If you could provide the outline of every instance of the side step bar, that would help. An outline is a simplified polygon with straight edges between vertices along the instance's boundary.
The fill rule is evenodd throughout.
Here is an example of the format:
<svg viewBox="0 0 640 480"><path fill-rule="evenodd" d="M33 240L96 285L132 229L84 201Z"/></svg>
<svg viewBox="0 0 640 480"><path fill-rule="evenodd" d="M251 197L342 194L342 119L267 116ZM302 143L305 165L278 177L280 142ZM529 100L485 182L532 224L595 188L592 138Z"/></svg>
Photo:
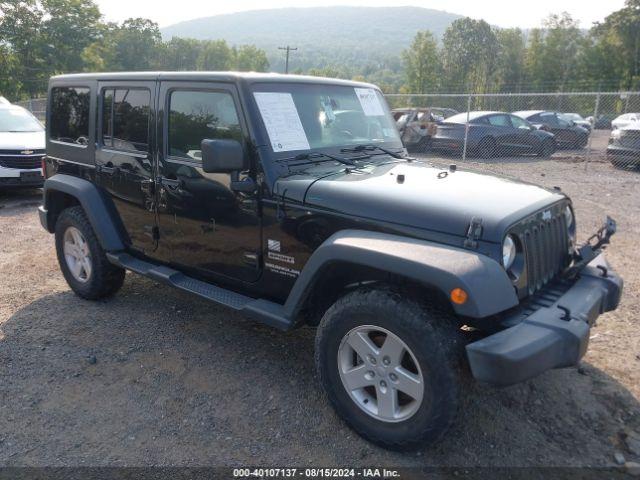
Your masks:
<svg viewBox="0 0 640 480"><path fill-rule="evenodd" d="M210 301L221 304L247 315L256 320L281 330L289 330L294 322L284 316L284 309L282 305L262 299L255 299L190 277L178 271L168 267L151 263L134 257L127 253L120 252L116 253L107 253L107 259L113 264L147 277L159 282L199 296Z"/></svg>

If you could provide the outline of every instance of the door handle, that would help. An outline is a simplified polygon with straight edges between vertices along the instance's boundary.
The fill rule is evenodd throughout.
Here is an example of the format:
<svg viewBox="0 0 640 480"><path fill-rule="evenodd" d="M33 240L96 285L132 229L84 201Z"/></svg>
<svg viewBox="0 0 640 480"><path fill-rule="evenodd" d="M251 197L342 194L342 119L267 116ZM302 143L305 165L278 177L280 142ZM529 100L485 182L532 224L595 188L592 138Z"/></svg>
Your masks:
<svg viewBox="0 0 640 480"><path fill-rule="evenodd" d="M174 191L179 189L183 187L185 183L181 180L177 179L171 179L163 177L159 180L162 186Z"/></svg>

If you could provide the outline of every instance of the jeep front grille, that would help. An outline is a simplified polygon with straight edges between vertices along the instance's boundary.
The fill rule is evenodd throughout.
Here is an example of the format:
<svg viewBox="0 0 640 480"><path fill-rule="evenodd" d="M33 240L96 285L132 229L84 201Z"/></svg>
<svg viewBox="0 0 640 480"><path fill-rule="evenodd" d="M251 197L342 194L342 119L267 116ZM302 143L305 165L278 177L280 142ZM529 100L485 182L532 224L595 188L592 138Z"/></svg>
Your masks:
<svg viewBox="0 0 640 480"><path fill-rule="evenodd" d="M526 263L526 287L529 295L535 293L550 281L568 265L569 259L569 243L566 221L564 215L561 210L548 220L543 220L539 218L527 224L525 229L519 235L524 251Z"/></svg>

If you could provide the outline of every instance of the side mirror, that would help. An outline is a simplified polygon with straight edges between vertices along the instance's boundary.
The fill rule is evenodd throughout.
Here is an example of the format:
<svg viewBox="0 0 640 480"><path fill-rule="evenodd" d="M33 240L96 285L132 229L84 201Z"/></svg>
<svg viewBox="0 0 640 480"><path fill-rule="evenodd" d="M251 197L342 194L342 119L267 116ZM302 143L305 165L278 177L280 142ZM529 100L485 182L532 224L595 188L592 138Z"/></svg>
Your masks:
<svg viewBox="0 0 640 480"><path fill-rule="evenodd" d="M201 144L203 171L207 173L228 173L230 172L244 170L246 165L244 152L242 146L238 141L229 139L204 139Z"/></svg>

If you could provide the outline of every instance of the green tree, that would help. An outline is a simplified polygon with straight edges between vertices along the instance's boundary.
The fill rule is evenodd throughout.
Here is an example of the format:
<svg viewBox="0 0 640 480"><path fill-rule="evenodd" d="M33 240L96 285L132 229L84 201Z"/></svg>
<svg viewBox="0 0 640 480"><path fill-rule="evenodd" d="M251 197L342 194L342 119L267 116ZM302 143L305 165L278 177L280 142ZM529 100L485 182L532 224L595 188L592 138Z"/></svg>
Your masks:
<svg viewBox="0 0 640 480"><path fill-rule="evenodd" d="M233 49L233 54L234 60L233 65L236 70L241 71L249 71L264 72L269 69L269 63L265 51L260 49L253 45L243 45Z"/></svg>
<svg viewBox="0 0 640 480"><path fill-rule="evenodd" d="M158 48L161 42L161 36L159 30L158 25L150 20L141 18L132 18L124 21L122 25L118 27L111 32L112 37L113 51L114 55L109 63L108 68L112 70L127 71L140 71L151 70L155 66L158 53Z"/></svg>
<svg viewBox="0 0 640 480"><path fill-rule="evenodd" d="M604 21L593 28L592 34L597 52L595 55L603 60L614 58L620 88L629 89L635 89L640 88L640 0L626 0L625 7L607 16ZM607 57L610 53L614 57Z"/></svg>
<svg viewBox="0 0 640 480"><path fill-rule="evenodd" d="M177 37L173 37L170 41L161 43L158 48L157 68L161 70L177 71L196 70L198 59L202 52L203 46L203 42L195 39L185 39Z"/></svg>
<svg viewBox="0 0 640 480"><path fill-rule="evenodd" d="M35 1L9 0L11 1L0 1L0 42L7 46L14 61L12 71L3 73L10 73L14 82L19 86L20 90L32 97L45 88L50 70L46 63L43 53L44 45L42 33L42 24L44 12Z"/></svg>
<svg viewBox="0 0 640 480"><path fill-rule="evenodd" d="M558 15L552 14L544 21L545 33L543 56L544 71L543 76L545 82L550 85L552 90L554 86L561 91L571 89L573 83L578 79L577 75L579 54L583 44L583 40L579 25L567 12Z"/></svg>
<svg viewBox="0 0 640 480"><path fill-rule="evenodd" d="M215 41L207 41L202 44L200 53L197 59L197 70L222 71L232 69L233 59L233 52L225 40L217 40Z"/></svg>
<svg viewBox="0 0 640 480"><path fill-rule="evenodd" d="M98 38L100 27L99 23L101 15L97 6L90 0L43 0L42 5L45 14L41 29L46 60L48 66L55 72L78 72L83 70L84 63L82 56L83 51Z"/></svg>
<svg viewBox="0 0 640 480"><path fill-rule="evenodd" d="M16 59L8 47L8 46L0 44L0 96L16 99L19 96L20 86L15 80L15 71L17 66Z"/></svg>
<svg viewBox="0 0 640 480"><path fill-rule="evenodd" d="M416 34L412 43L408 49L402 52L402 57L407 79L407 87L411 92L420 93L434 92L439 87L438 83L441 73L441 67L440 63L437 43L435 38L431 32L427 31L421 31Z"/></svg>
<svg viewBox="0 0 640 480"><path fill-rule="evenodd" d="M530 31L529 40L525 55L525 68L526 82L530 89L536 91L543 91L543 85L545 72L544 57L544 35L541 29L537 28Z"/></svg>
<svg viewBox="0 0 640 480"><path fill-rule="evenodd" d="M483 20L476 20L469 18L463 18L454 21L445 32L443 39L442 57L443 61L443 74L449 88L472 91L478 93L482 93L488 90L498 51L498 42L495 34L488 23Z"/></svg>
<svg viewBox="0 0 640 480"><path fill-rule="evenodd" d="M522 32L518 27L514 29L501 29L496 32L498 44L498 56L496 61L495 82L499 90L509 92L520 91L524 76L526 44L524 36Z"/></svg>

